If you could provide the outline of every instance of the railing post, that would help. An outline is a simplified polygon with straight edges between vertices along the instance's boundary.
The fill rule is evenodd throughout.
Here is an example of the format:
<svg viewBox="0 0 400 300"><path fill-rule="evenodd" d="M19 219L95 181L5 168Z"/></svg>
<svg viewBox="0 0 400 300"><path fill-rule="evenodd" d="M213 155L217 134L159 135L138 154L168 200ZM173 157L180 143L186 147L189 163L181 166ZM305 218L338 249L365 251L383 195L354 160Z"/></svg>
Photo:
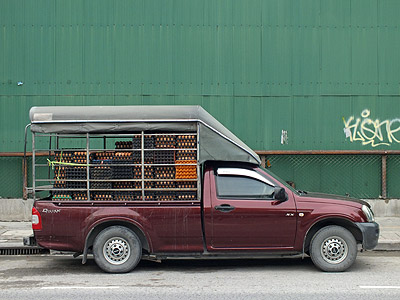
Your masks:
<svg viewBox="0 0 400 300"><path fill-rule="evenodd" d="M266 168L266 155L261 155L261 164L263 168Z"/></svg>
<svg viewBox="0 0 400 300"><path fill-rule="evenodd" d="M27 200L28 197L27 192L27 165L25 159L26 158L22 158L22 168L23 184L23 188L22 186L23 192L23 200Z"/></svg>
<svg viewBox="0 0 400 300"><path fill-rule="evenodd" d="M381 171L382 175L381 182L381 194L383 199L386 199L387 197L387 181L386 183L387 175L387 155L382 155L381 158Z"/></svg>

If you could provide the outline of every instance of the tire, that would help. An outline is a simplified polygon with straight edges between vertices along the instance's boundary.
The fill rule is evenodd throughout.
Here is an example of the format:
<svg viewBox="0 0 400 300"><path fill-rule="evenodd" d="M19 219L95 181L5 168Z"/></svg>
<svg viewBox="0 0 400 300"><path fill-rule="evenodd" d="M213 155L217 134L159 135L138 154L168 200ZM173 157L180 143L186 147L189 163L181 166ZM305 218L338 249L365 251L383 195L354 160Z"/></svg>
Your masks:
<svg viewBox="0 0 400 300"><path fill-rule="evenodd" d="M330 272L341 272L346 270L352 266L357 256L357 243L351 232L340 226L331 225L320 229L312 238L310 246L310 255L314 265L323 271Z"/></svg>
<svg viewBox="0 0 400 300"><path fill-rule="evenodd" d="M142 255L142 245L140 239L134 232L127 228L122 226L113 226L105 229L99 233L95 239L93 246L93 253L96 264L104 271L110 273L124 273L129 272L135 268L141 259Z"/></svg>

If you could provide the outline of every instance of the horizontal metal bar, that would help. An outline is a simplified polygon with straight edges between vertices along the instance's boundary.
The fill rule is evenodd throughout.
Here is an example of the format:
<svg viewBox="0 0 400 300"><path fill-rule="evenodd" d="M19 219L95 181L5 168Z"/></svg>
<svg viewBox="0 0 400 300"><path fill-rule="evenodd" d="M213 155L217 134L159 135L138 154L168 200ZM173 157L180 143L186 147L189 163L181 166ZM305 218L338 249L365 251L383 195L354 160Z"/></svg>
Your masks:
<svg viewBox="0 0 400 300"><path fill-rule="evenodd" d="M73 152L71 151L80 152L86 152L86 149L80 148L67 148L63 149L35 149L35 152L40 151L45 151L49 152L50 150L53 154L56 150L57 152L64 151L68 151Z"/></svg>
<svg viewBox="0 0 400 300"><path fill-rule="evenodd" d="M54 188L36 187L37 192L38 191L87 191L87 189L85 188ZM197 191L197 188L145 188L145 191ZM139 191L143 190L141 188L137 189L128 189L130 188L124 189L119 189L99 188L90 188L89 190L90 192L101 191Z"/></svg>
<svg viewBox="0 0 400 300"><path fill-rule="evenodd" d="M39 187L35 187L35 190L38 191L84 191L88 190L85 188L81 188L77 189L79 188L74 189L70 188L69 189L65 188L53 188Z"/></svg>
<svg viewBox="0 0 400 300"><path fill-rule="evenodd" d="M94 138L113 137L140 137L141 133L139 131L138 133L124 134L113 133L101 134L90 133L90 138ZM36 133L37 138L38 137L44 137L57 136L61 138L69 138L74 137L85 138L86 134L73 133L73 137L71 134L66 134L48 133L46 134ZM145 136L157 136L172 135L176 136L187 135L185 136L193 135L197 135L197 133L195 132L188 132L184 133L146 133ZM132 123L128 121L127 123Z"/></svg>
<svg viewBox="0 0 400 300"><path fill-rule="evenodd" d="M255 152L259 155L392 155L400 155L400 150L259 150Z"/></svg>
<svg viewBox="0 0 400 300"><path fill-rule="evenodd" d="M46 137L51 137L68 138L86 138L86 134L72 133L74 134L63 134L51 133L47 134L35 133L35 135L37 138Z"/></svg>
<svg viewBox="0 0 400 300"><path fill-rule="evenodd" d="M0 157L24 157L24 153L22 152L0 152ZM47 153L39 153L41 154L35 153L36 156L48 156L48 150ZM32 157L32 152L26 152L26 156L28 157Z"/></svg>
<svg viewBox="0 0 400 300"><path fill-rule="evenodd" d="M56 199L52 199L52 201L64 206L72 205L77 206L75 205L80 205L85 206L95 204L93 203L104 205L104 204L117 205L125 205L128 203L132 205L141 205L139 206L148 205L158 205L162 204L167 205L172 205L177 206L175 205L192 204L199 204L200 200L196 199L192 200L171 200L165 201L143 200L122 200L124 201L118 200L76 200L72 199L70 200Z"/></svg>
<svg viewBox="0 0 400 300"><path fill-rule="evenodd" d="M76 179L65 179L62 178L58 179L35 179L36 182L51 182L55 181L60 182L86 182L89 180L83 179L82 180Z"/></svg>
<svg viewBox="0 0 400 300"><path fill-rule="evenodd" d="M197 188L145 188L145 191L197 191Z"/></svg>
<svg viewBox="0 0 400 300"><path fill-rule="evenodd" d="M155 119L133 120L124 120L120 119L108 120L71 120L67 119L69 120L46 120L34 121L30 123L33 124L49 124L66 123L70 124L83 123L190 123L203 122L202 120L198 119Z"/></svg>
<svg viewBox="0 0 400 300"><path fill-rule="evenodd" d="M176 151L184 150L197 151L197 149L195 148L155 148L151 149L144 149L144 151L161 151L165 150Z"/></svg>
<svg viewBox="0 0 400 300"><path fill-rule="evenodd" d="M141 164L107 164L109 163L101 164L96 164L92 163L88 165L90 168L103 167L115 167L122 166L120 167L131 166L141 166ZM195 163L185 164L187 163L184 163L180 164L144 164L144 166L197 166L197 164ZM36 167L49 167L49 165L47 164L35 164ZM64 167L79 167L81 166L77 166L63 165L62 164L59 166ZM86 164L82 164L81 167L85 167L87 166Z"/></svg>
<svg viewBox="0 0 400 300"><path fill-rule="evenodd" d="M119 179L88 179L90 180L84 179L65 179L61 178L59 179L37 179L34 181L39 182L51 182L55 181L64 182L140 182L143 180L141 179L123 179L125 178ZM198 180L196 179L144 179L145 182L187 182L187 181L191 182L195 182Z"/></svg>
<svg viewBox="0 0 400 300"><path fill-rule="evenodd" d="M86 149L76 148L64 148L60 149L38 149L34 151L37 152L46 152L48 153L49 151L53 153L56 152L66 151L73 152L86 152ZM97 152L138 152L142 150L140 149L134 149L130 148L124 149L117 149L113 148L115 149L90 149L90 153ZM145 148L144 151L162 151L166 150L173 151L179 151L184 150L197 151L197 149L195 148Z"/></svg>
<svg viewBox="0 0 400 300"><path fill-rule="evenodd" d="M258 155L400 155L400 150L259 150L255 151ZM23 157L25 153L21 152L0 152L0 157ZM114 151L119 150L124 151L129 149L112 149L108 150L100 149L98 150L90 150L93 151ZM36 156L48 156L48 150L42 150L47 153L35 153ZM180 149L164 148L156 148L159 150L165 150L169 149L174 150L192 150L185 148ZM25 156L32 157L32 152L27 152ZM79 151L86 151L84 150L76 150ZM156 150L154 149L146 149L149 150ZM53 153L50 155L54 155Z"/></svg>

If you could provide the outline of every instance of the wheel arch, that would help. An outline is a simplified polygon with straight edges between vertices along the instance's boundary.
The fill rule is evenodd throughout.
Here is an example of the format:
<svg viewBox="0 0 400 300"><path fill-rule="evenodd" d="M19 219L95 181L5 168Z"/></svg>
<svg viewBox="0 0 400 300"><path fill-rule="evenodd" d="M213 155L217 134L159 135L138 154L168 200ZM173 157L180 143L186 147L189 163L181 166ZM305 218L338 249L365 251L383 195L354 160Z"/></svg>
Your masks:
<svg viewBox="0 0 400 300"><path fill-rule="evenodd" d="M131 230L138 236L140 240L142 245L142 249L149 253L151 249L148 239L142 229L135 224L128 221L122 220L108 220L95 225L89 232L86 238L85 243L83 255L82 264L85 264L87 260L87 255L90 248L92 248L95 239L98 234L103 230L109 227L114 226L120 226L125 227Z"/></svg>
<svg viewBox="0 0 400 300"><path fill-rule="evenodd" d="M328 218L320 220L315 223L311 226L307 232L303 242L303 254L308 253L311 241L314 235L322 228L327 226L334 225L340 226L348 230L354 237L357 243L362 243L363 239L362 233L358 227L351 221L347 219L342 218L332 217L333 218Z"/></svg>

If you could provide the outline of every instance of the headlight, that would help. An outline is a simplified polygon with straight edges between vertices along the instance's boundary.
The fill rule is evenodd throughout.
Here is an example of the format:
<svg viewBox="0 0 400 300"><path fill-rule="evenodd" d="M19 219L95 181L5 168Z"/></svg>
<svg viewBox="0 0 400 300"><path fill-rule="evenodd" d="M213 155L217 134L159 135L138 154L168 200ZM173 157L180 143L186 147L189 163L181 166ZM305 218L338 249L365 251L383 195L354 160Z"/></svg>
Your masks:
<svg viewBox="0 0 400 300"><path fill-rule="evenodd" d="M362 205L362 210L364 213L368 221L368 222L372 222L376 221L374 219L374 215L371 209L365 205Z"/></svg>

